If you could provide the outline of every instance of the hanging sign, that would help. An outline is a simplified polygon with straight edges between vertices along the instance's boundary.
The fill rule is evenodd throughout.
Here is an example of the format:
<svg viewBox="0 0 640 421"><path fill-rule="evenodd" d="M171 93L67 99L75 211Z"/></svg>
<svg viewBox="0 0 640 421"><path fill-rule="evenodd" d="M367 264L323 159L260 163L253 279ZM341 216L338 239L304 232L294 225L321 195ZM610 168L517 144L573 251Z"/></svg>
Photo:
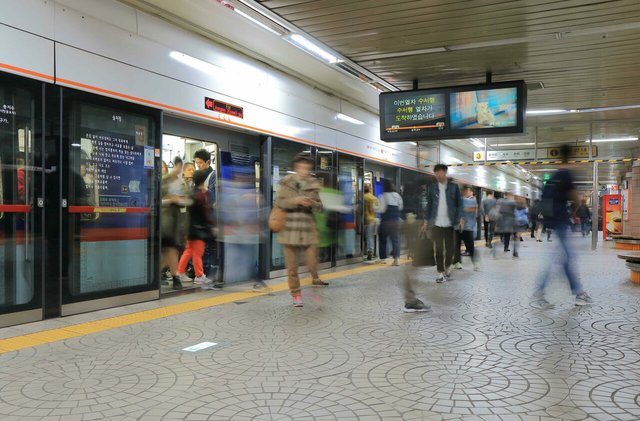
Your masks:
<svg viewBox="0 0 640 421"><path fill-rule="evenodd" d="M517 150L510 150L496 151L488 150L486 153L486 161L504 161L508 160L513 161L519 161L536 160L535 152L536 153L535 149L521 149ZM473 161L485 161L485 151L474 151L473 156ZM538 158L541 158L541 154L538 150Z"/></svg>
<svg viewBox="0 0 640 421"><path fill-rule="evenodd" d="M589 158L589 146L572 146L569 153L569 157L574 158ZM552 147L547 149L547 158L552 159L556 159L560 158L560 147ZM592 157L596 157L598 151L596 146L592 146Z"/></svg>
<svg viewBox="0 0 640 421"><path fill-rule="evenodd" d="M204 106L205 104L205 109L216 112L229 115L240 118L243 118L243 107L238 106L234 105L207 97L205 97Z"/></svg>

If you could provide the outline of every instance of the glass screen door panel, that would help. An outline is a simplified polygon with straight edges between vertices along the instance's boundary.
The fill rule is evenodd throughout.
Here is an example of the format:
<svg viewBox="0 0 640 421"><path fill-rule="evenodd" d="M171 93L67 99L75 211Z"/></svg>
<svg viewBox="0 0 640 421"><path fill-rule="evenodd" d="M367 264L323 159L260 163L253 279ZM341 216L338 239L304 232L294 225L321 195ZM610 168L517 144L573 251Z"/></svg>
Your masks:
<svg viewBox="0 0 640 421"><path fill-rule="evenodd" d="M217 143L165 133L162 136L162 175L161 196L163 200L161 207L162 220L161 231L161 244L163 256L160 262L161 290L163 294L177 291L173 288L173 279L168 262L163 258L170 254L175 247L180 254L184 249L186 245L189 224L188 215L188 206L182 205L168 204L167 197L176 195L189 196L193 193L193 174L198 169L194 158L195 152L204 148L209 154L210 167L214 170L213 181L217 192L220 186L220 174L218 162L218 147ZM219 272L220 250L219 244L214 241L210 241L207 246L203 262L205 266L205 273L212 277ZM176 158L183 160L182 174L171 174L175 167ZM195 284L184 284L178 291L200 288ZM193 266L189 265L187 269L189 276L195 276ZM217 193L212 197L217 200ZM211 205L216 207L216 202ZM207 251L210 255L206 256Z"/></svg>
<svg viewBox="0 0 640 421"><path fill-rule="evenodd" d="M160 148L158 136L159 113L137 106L78 93L71 93L65 103L65 118L69 140L63 147L63 156L67 157L63 181L68 199L68 211L63 226L67 244L64 248L63 262L68 262L67 267L63 267L63 304L157 289L158 284L157 255L159 240L157 230L157 185L160 157Z"/></svg>
<svg viewBox="0 0 640 421"><path fill-rule="evenodd" d="M326 208L326 203L323 203L325 208L322 212L314 214L320 237L320 243L318 247L318 263L331 265L334 261L337 241L337 233L340 215L338 211ZM335 152L318 148L316 152L315 172L315 176L321 184L320 196L323 202L327 202L327 197L338 196L340 195L336 187L335 166Z"/></svg>
<svg viewBox="0 0 640 421"><path fill-rule="evenodd" d="M259 180L260 169L259 158L246 153L223 151L220 156L221 180L220 180L217 206L218 240L223 248L223 278L226 283L254 280L258 280L259 266L259 243L263 234L266 211L264 200L260 191Z"/></svg>
<svg viewBox="0 0 640 421"><path fill-rule="evenodd" d="M343 203L345 207L345 212L340 213L338 219L338 242L336 259L339 260L349 259L362 256L363 212L363 159L340 153L338 156L338 187L343 199Z"/></svg>
<svg viewBox="0 0 640 421"><path fill-rule="evenodd" d="M41 254L42 250L40 246L42 227L41 210L34 209L36 195L42 194L42 169L40 159L41 153L36 154L37 145L35 132L42 95L41 84L4 74L0 74L0 315L42 308L42 300L40 276ZM4 323L0 318L0 326L12 323ZM38 318L43 317L40 309Z"/></svg>
<svg viewBox="0 0 640 421"><path fill-rule="evenodd" d="M272 192L272 203L275 203L277 189L281 179L293 172L293 167L292 162L295 156L299 153L307 153L311 154L311 147L302 144L280 139L274 139L272 149ZM285 265L283 249L278 240L278 234L271 232L271 271L279 271L284 269Z"/></svg>

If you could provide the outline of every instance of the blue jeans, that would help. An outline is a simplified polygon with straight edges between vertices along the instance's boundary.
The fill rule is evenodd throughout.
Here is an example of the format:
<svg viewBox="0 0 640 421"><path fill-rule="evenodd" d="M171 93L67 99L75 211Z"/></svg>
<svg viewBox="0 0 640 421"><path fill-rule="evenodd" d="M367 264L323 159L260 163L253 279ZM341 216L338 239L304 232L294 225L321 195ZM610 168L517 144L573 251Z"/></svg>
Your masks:
<svg viewBox="0 0 640 421"><path fill-rule="evenodd" d="M554 231L559 241L560 252L555 254L559 258L570 285L572 293L576 295L583 293L583 287L574 270L573 265L571 252L568 244L567 233L568 227L565 225L555 226ZM536 290L536 294L543 294L551 274L551 267L553 263L544 265L537 283Z"/></svg>
<svg viewBox="0 0 640 421"><path fill-rule="evenodd" d="M589 220L584 219L580 221L582 226L581 229L583 235L587 235L590 231L591 221Z"/></svg>
<svg viewBox="0 0 640 421"><path fill-rule="evenodd" d="M387 239L390 239L392 244L392 255L395 259L400 257L400 221L382 221L379 230L379 257L383 260L387 258Z"/></svg>
<svg viewBox="0 0 640 421"><path fill-rule="evenodd" d="M365 226L365 234L366 248L366 252L373 252L374 250L374 231L376 226L376 222L375 221L370 223Z"/></svg>

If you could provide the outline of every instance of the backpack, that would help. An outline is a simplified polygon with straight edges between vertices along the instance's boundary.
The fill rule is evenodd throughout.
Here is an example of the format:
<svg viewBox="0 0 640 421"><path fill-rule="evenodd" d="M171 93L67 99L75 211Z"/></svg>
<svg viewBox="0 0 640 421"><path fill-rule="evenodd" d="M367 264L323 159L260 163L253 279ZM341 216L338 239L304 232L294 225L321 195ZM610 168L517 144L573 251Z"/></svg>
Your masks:
<svg viewBox="0 0 640 421"><path fill-rule="evenodd" d="M515 217L516 225L520 227L527 226L528 226L529 223L528 218L528 210L525 208L521 209L516 209L515 213Z"/></svg>
<svg viewBox="0 0 640 421"><path fill-rule="evenodd" d="M554 215L554 199L556 192L555 186L555 182L551 178L545 185L543 189L542 196L539 205L538 215L542 215L544 219L545 218L552 218Z"/></svg>

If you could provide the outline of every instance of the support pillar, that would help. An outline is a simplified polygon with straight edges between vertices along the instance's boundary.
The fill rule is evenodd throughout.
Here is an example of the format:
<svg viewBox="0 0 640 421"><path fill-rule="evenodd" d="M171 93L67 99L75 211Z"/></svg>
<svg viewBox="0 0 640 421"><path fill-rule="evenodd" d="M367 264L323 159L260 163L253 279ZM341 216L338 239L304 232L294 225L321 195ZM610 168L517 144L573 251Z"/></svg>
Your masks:
<svg viewBox="0 0 640 421"><path fill-rule="evenodd" d="M596 251L598 240L598 230L599 208L598 167L598 162L593 162L593 181L592 204L592 242L591 249Z"/></svg>

